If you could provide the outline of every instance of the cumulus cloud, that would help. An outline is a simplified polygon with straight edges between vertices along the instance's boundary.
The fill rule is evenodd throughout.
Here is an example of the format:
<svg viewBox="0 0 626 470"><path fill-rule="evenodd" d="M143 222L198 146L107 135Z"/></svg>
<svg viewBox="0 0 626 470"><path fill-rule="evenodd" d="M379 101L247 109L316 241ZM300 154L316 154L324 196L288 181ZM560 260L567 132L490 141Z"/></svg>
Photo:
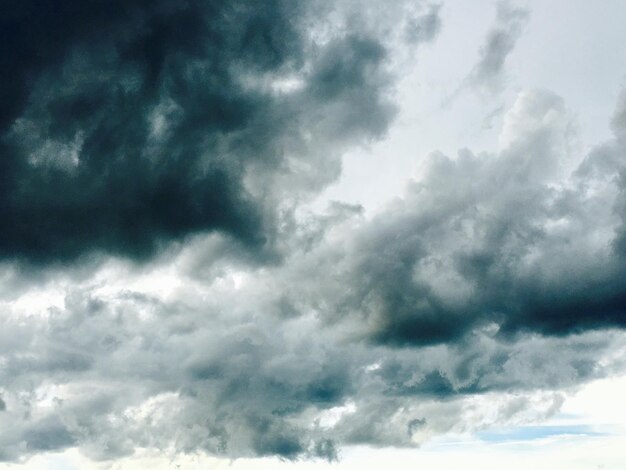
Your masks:
<svg viewBox="0 0 626 470"><path fill-rule="evenodd" d="M572 124L561 99L545 91L523 91L505 118L500 152L476 154L464 148L454 159L435 151L428 159L421 179L412 183L404 196L358 230L335 265L336 299L323 313L332 321L354 321L353 327L378 342L396 344L428 344L456 340L468 332L492 324L498 326L501 335L527 331L560 335L592 328L624 326L624 263L619 251L623 222L623 163L619 157L624 151L617 129L615 139L594 149L578 166L570 164Z"/></svg>
<svg viewBox="0 0 626 470"><path fill-rule="evenodd" d="M477 153L463 148L455 157L433 151L402 196L371 217L359 206L334 201L324 213L309 212L303 202L338 176L342 151L384 136L394 115L393 86L397 74L390 44L409 46L432 40L440 27L439 6L412 2L381 9L378 2L142 2L67 4L24 2L11 6L1 20L12 46L0 57L6 103L1 112L0 256L0 430L0 460L20 461L37 454L75 447L92 460L114 460L147 448L171 455L203 453L230 457L259 456L338 459L343 445L415 446L441 433L471 433L495 425L522 425L556 414L569 389L624 368L626 306L625 104L620 100L612 124L613 137L580 158L575 154L573 120L560 96L541 90L522 90L505 117L498 151ZM498 20L510 32L493 32L474 75L486 84L499 75L527 14L501 3ZM99 262L90 264L83 258L99 252Z"/></svg>
<svg viewBox="0 0 626 470"><path fill-rule="evenodd" d="M498 337L492 329L478 331L462 342L413 349L373 346L351 340L339 329L325 327L313 314L284 320L247 289L230 281L227 275L208 285L190 278L168 301L140 291L141 282L115 271L127 287L89 285L67 292L62 303L24 317L14 311L2 324L3 348L2 395L7 407L0 416L2 427L11 425L12 433L2 433L2 459L15 459L35 453L78 446L85 455L99 461L132 454L135 448L155 448L174 453L204 452L234 457L262 455L335 459L342 444L411 446L441 432L469 432L496 423L526 423L552 414L563 399L559 390L602 375L615 364L610 355L625 346L619 332L605 331L558 338L524 336L513 342ZM546 356L556 358L547 364L540 359Z"/></svg>
<svg viewBox="0 0 626 470"><path fill-rule="evenodd" d="M279 0L252 5L246 2L136 2L92 2L85 4L29 1L12 4L3 15L2 100L0 123L2 162L0 257L40 262L71 260L94 251L145 259L169 242L195 233L221 231L258 250L271 246L278 218L276 206L316 190L335 179L340 171L339 155L346 144L379 137L385 133L396 108L388 97L394 77L388 73L388 36L380 35L380 28L389 28L395 7L386 13L390 21L370 22L372 4L344 5L340 16L329 2L285 2ZM431 39L437 28L427 25L416 41ZM435 25L437 12L431 11L427 23ZM399 23L413 21L415 15L406 15ZM347 15L364 21L342 20Z"/></svg>
<svg viewBox="0 0 626 470"><path fill-rule="evenodd" d="M591 151L571 173L566 164L571 120L561 98L545 91L523 91L507 115L499 153L477 155L465 149L455 158L432 153L420 180L410 183L406 195L369 220L358 206L334 203L324 215L298 213L283 233L285 258L278 264L257 264L227 253L238 253L236 241L219 234L194 238L179 251L164 254L146 267L110 260L93 275L80 279L68 270L28 282L3 304L8 314L2 319L1 423L15 430L2 436L3 459L15 460L39 452L75 447L94 460L113 459L132 454L136 448L156 448L172 454L202 452L233 457L267 455L337 459L343 445L414 446L440 433L470 433L495 425L520 425L547 418L558 410L569 388L624 367L623 262L617 241L623 232L621 163L620 106L614 120L615 138Z"/></svg>

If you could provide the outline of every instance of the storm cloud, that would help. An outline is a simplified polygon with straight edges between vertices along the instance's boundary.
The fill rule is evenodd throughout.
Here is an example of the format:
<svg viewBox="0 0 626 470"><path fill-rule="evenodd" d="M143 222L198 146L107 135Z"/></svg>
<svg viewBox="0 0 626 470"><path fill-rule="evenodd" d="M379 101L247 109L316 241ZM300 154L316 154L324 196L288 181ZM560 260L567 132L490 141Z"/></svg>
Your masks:
<svg viewBox="0 0 626 470"><path fill-rule="evenodd" d="M395 88L407 70L404 62L446 27L441 18L442 5L419 2L273 1L45 2L11 2L0 16L1 53L0 176L0 461L23 462L33 456L74 448L93 461L112 461L152 448L167 456L206 454L231 458L273 456L285 459L339 459L345 445L414 447L445 433L470 434L495 426L532 424L555 415L572 389L626 369L626 93L617 102L608 138L584 152L576 144L576 121L563 98L547 89L521 89L505 113L496 150L461 149L454 156L435 150L419 160L417 176L406 181L400 195L372 213L357 204L335 201L318 210L311 201L341 175L343 154L386 137L399 108ZM527 11L500 2L497 19L467 84L496 91L505 63L529 17ZM360 182L376 192L377 180Z"/></svg>
<svg viewBox="0 0 626 470"><path fill-rule="evenodd" d="M503 336L524 332L560 335L607 327L624 327L626 320L623 245L624 191L623 98L618 105L612 125L615 137L577 160L572 141L573 124L560 97L545 91L522 91L505 118L500 152L476 154L463 148L454 159L436 151L429 156L420 179L409 184L405 195L392 203L369 222L358 225L345 245L329 248L328 291L324 291L319 313L330 322L352 322L351 329L378 343L402 345L426 345L457 340L473 330L495 324Z"/></svg>
<svg viewBox="0 0 626 470"><path fill-rule="evenodd" d="M621 102L612 123L615 137L571 163L571 119L560 97L544 91L523 91L507 114L499 153L475 155L466 148L454 159L437 152L431 155L420 180L410 182L405 195L368 220L358 206L334 203L325 214L301 216L283 234L284 261L266 266L236 257L237 241L218 233L192 239L181 251L165 252L145 267L111 260L95 275L81 278L70 270L29 281L5 300L2 329L2 423L15 430L2 436L3 459L15 460L35 453L78 446L92 460L110 460L132 454L136 448L170 449L175 453L204 452L232 457L277 455L287 459L308 458L338 459L344 445L415 446L438 434L480 431L490 425L523 424L545 419L559 410L567 390L625 367L619 353L624 348L623 265L619 242L623 236L621 138ZM37 309L33 288L47 300ZM11 276L22 276L16 265Z"/></svg>
<svg viewBox="0 0 626 470"><path fill-rule="evenodd" d="M91 282L66 290L62 303L27 318L19 315L19 301L12 303L11 313L2 323L3 366L0 377L5 408L0 415L0 425L13 431L2 434L3 459L16 460L35 453L78 446L85 455L96 460L109 460L132 454L136 448L170 449L177 454L202 452L233 457L275 455L291 459L306 457L338 459L341 447L350 444L416 446L434 434L480 430L491 422L503 423L528 422L552 415L563 401L561 390L606 374L622 364L611 357L625 345L618 331L605 330L559 338L525 334L514 341L499 337L493 328L478 330L464 340L425 348L397 348L354 341L345 330L325 327L315 315L308 314L286 320L272 309L271 291L260 298L251 280L238 286L225 274L208 285L187 277L168 302L139 292L140 282L131 283L124 277L125 288ZM473 408L474 420L461 417ZM547 364L541 359L547 356L554 358Z"/></svg>
<svg viewBox="0 0 626 470"><path fill-rule="evenodd" d="M272 245L275 230L277 201L297 198L332 181L339 174L341 145L384 135L395 109L387 94L393 78L386 73L386 45L364 21L353 28L324 19L334 9L324 2L265 2L255 6L247 2L46 2L12 2L2 14L2 109L0 119L2 174L0 205L1 228L0 257L38 262L64 261L95 251L145 259L166 243L197 232L223 231L255 250Z"/></svg>

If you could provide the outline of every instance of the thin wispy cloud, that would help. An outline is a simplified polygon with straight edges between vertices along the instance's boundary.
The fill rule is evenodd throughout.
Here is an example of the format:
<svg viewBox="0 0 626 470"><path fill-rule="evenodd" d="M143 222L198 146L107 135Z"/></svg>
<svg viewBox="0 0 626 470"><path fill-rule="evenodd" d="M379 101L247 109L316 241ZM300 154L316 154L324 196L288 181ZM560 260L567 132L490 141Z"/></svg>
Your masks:
<svg viewBox="0 0 626 470"><path fill-rule="evenodd" d="M466 79L466 86L482 92L495 92L501 89L504 76L507 57L513 52L517 42L521 37L530 15L529 11L505 1L501 1L497 5L496 21L489 31L479 52L479 59Z"/></svg>
<svg viewBox="0 0 626 470"><path fill-rule="evenodd" d="M452 104L460 94L469 91L486 98L492 98L502 91L507 77L505 68L508 56L513 52L518 41L521 37L530 17L530 13L528 9L517 6L507 0L502 0L497 3L495 20L488 32L478 52L478 58L471 70L452 94L444 102L444 107Z"/></svg>

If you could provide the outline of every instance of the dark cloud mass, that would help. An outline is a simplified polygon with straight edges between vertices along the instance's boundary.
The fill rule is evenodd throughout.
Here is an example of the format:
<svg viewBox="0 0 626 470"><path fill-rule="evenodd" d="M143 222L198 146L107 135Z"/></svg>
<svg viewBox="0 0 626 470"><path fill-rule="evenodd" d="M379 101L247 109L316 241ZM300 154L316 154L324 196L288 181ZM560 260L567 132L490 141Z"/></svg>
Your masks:
<svg viewBox="0 0 626 470"><path fill-rule="evenodd" d="M415 447L436 435L473 433L489 427L528 424L556 414L572 388L626 368L626 99L619 100L611 125L612 137L586 152L576 150L574 121L560 96L546 90L521 90L506 115L496 152L461 150L454 156L432 151L400 196L371 215L362 206L333 201L325 210L312 209L311 199L340 175L342 153L385 136L396 111L393 88L417 45L434 39L441 26L439 5L418 2L234 1L24 1L6 2L0 15L0 334L0 461L22 462L35 455L75 448L93 461L120 461L141 449L156 450L174 464L179 454L339 460L343 445ZM477 86L494 87L528 15L502 2L497 21L471 77ZM373 192L378 182L363 181Z"/></svg>
<svg viewBox="0 0 626 470"><path fill-rule="evenodd" d="M305 140L345 141L384 133L394 110L383 94L388 80L382 73L386 53L384 45L366 29L332 31L323 43L312 40L311 19L318 16L320 28L329 5L322 2L272 1L262 3L207 1L56 2L31 0L4 5L0 27L2 38L2 107L0 118L2 177L0 189L0 257L47 261L70 259L95 250L139 258L151 255L159 245L192 233L215 230L226 232L255 248L271 243L273 220L271 194L255 192L254 175L265 175L256 186L272 187L271 175L280 172L308 180L311 188L332 180L338 172L337 152L314 159ZM275 87L287 80L302 82L290 93Z"/></svg>

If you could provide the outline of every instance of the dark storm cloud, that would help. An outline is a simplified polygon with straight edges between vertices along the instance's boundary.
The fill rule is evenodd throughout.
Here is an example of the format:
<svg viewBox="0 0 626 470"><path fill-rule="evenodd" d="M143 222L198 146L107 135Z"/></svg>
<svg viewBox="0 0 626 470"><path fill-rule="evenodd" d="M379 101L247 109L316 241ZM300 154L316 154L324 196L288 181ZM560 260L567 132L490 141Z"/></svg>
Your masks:
<svg viewBox="0 0 626 470"><path fill-rule="evenodd" d="M311 38L312 27L324 27L324 14L331 9L325 2L305 3L276 0L262 3L209 1L45 2L31 0L5 5L0 26L2 37L2 108L0 116L1 179L0 184L0 257L41 261L68 260L96 250L138 258L149 256L164 243L197 232L220 230L255 248L271 244L276 216L273 198L289 197L289 180L301 192L317 188L336 178L339 168L338 152L351 138L366 139L384 134L394 110L385 93L392 78L384 72L386 53L384 42L365 28L328 30L331 36L319 43ZM308 142L327 141L325 148L315 155ZM296 81L295 90L281 90L279 80ZM267 188L285 187L285 194Z"/></svg>
<svg viewBox="0 0 626 470"><path fill-rule="evenodd" d="M433 152L419 180L410 184L405 195L368 220L361 207L335 203L323 215L291 213L281 234L284 262L259 265L239 256L238 242L219 234L196 237L173 255L164 252L148 265L106 263L96 275L82 277L68 270L36 279L4 298L0 334L0 393L6 409L0 415L0 426L13 432L0 434L3 460L17 460L45 451L76 447L92 460L108 460L130 455L138 448L171 449L177 453L205 453L233 457L276 455L286 459L313 458L337 459L344 445L415 446L434 435L450 432L469 433L488 425L545 419L555 413L563 402L563 391L623 368L624 324L621 302L625 266L617 242L623 234L623 136L621 103L612 124L615 137L572 163L571 122L562 100L549 92L524 91L506 115L500 152L476 154L464 149L455 159ZM327 94L335 78L349 75L372 81L363 72L337 67L332 57L317 62L328 77ZM371 58L378 51L360 42ZM338 50L357 40L346 36ZM51 306L45 299L63 296Z"/></svg>
<svg viewBox="0 0 626 470"><path fill-rule="evenodd" d="M344 328L354 335L382 345L419 346L461 341L474 330L495 327L502 338L528 332L555 336L626 325L625 227L623 100L618 104L612 126L614 137L583 156L577 156L572 137L573 123L561 98L547 91L523 91L505 117L500 152L476 154L465 148L454 159L435 151L429 156L419 180L409 184L406 194L368 221L358 217L334 218L334 225L310 226L314 237L295 236L298 241L289 246L293 256L278 276L262 288L277 293L272 303L276 315L289 318L314 312L334 328Z"/></svg>
<svg viewBox="0 0 626 470"><path fill-rule="evenodd" d="M571 128L561 99L547 92L523 92L505 119L504 146L498 154L474 154L465 148L454 159L437 152L431 155L421 180L412 184L404 198L394 203L358 231L334 268L344 291L332 291L336 301L323 311L332 320L353 318L356 325L365 325L370 339L384 344L419 345L456 341L474 329L496 324L502 336L528 331L551 335L560 335L600 328L626 326L626 266L623 255L624 183L624 147L620 105L614 123L615 138L593 150L570 176L565 169L572 150L568 142Z"/></svg>
<svg viewBox="0 0 626 470"><path fill-rule="evenodd" d="M97 2L69 5L32 2L10 4L1 30L25 55L10 51L1 59L13 64L6 107L2 111L2 213L0 251L4 257L41 261L66 260L97 251L151 259L143 264L107 257L93 271L79 263L36 269L16 262L0 264L0 460L21 461L37 454L75 448L92 460L116 460L142 449L223 456L337 459L344 445L415 446L439 432L470 433L491 424L504 425L547 418L559 410L565 390L624 368L626 197L626 106L620 101L611 127L615 136L578 161L572 156L571 121L560 97L545 91L523 91L505 117L499 152L460 151L454 159L436 151L429 156L418 181L410 182L405 194L368 219L362 206L334 202L324 214L308 213L301 201L333 180L339 174L342 150L384 135L393 116L391 52L382 36L394 31L405 45L432 39L439 27L437 5L411 11L371 2L158 2ZM508 51L504 40L484 67L498 73ZM269 247L282 255L279 263L257 263L258 250ZM504 9L502 24L518 24L524 15Z"/></svg>

